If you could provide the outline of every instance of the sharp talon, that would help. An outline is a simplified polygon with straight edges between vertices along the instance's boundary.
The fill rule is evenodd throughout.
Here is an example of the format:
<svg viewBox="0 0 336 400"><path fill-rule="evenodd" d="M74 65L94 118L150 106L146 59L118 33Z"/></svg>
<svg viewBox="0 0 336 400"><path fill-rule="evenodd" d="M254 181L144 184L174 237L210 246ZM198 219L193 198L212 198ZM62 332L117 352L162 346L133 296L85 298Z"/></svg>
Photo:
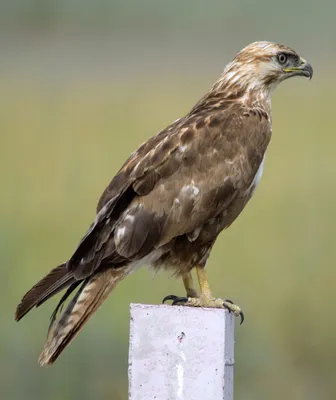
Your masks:
<svg viewBox="0 0 336 400"><path fill-rule="evenodd" d="M169 295L167 296L162 300L162 304L164 304L166 301L171 300L175 301L178 297L178 296L173 295Z"/></svg>
<svg viewBox="0 0 336 400"><path fill-rule="evenodd" d="M227 299L223 302L223 307L229 311L229 313L232 312L236 317L240 316L241 321L240 322L240 326L244 321L245 317L244 314L237 305L234 304L231 300Z"/></svg>
<svg viewBox="0 0 336 400"><path fill-rule="evenodd" d="M229 308L230 307L226 305L225 302L223 304L224 308L228 310L229 312L230 314L232 310ZM233 303L227 300L225 301L228 302L232 304L233 304Z"/></svg>
<svg viewBox="0 0 336 400"><path fill-rule="evenodd" d="M184 297L176 297L176 298L172 303L173 307L174 305L178 305L178 303L186 303L188 302L188 298Z"/></svg>

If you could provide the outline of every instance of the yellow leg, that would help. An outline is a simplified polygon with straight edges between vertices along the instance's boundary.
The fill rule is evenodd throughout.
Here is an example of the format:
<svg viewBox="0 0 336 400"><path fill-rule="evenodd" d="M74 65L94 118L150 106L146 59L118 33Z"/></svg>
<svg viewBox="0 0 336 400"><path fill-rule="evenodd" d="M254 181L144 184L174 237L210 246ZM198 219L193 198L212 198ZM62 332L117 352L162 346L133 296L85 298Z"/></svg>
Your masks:
<svg viewBox="0 0 336 400"><path fill-rule="evenodd" d="M183 276L182 277L185 289L186 289L187 297L197 297L197 292L194 288L193 280L192 276L190 272L183 274Z"/></svg>
<svg viewBox="0 0 336 400"><path fill-rule="evenodd" d="M211 292L208 280L207 274L204 267L199 267L199 265L196 269L198 279L200 287L201 295L206 298L209 299L213 299L212 292Z"/></svg>

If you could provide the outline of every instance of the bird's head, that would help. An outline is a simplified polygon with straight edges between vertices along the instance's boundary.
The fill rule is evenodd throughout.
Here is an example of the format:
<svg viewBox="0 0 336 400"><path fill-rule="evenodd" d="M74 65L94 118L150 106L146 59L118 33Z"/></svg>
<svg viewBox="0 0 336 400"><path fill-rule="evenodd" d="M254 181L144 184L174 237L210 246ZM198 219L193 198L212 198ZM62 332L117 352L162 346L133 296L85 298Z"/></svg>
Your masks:
<svg viewBox="0 0 336 400"><path fill-rule="evenodd" d="M313 74L312 66L292 49L286 46L267 42L254 42L239 52L232 62L227 65L221 77L221 86L226 88L226 90L240 92L257 91L268 97L277 85L284 80L294 76L303 76L311 79Z"/></svg>

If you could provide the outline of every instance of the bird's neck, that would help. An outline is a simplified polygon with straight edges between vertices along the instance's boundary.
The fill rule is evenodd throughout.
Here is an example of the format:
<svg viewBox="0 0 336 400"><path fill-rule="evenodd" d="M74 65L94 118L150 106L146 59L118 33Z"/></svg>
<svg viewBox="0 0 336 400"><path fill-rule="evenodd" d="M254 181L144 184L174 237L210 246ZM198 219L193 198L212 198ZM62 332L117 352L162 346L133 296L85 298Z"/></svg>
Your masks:
<svg viewBox="0 0 336 400"><path fill-rule="evenodd" d="M261 107L269 114L271 114L271 93L260 90L250 89L248 89L241 98L240 101L244 104L250 107Z"/></svg>
<svg viewBox="0 0 336 400"><path fill-rule="evenodd" d="M256 77L254 71L248 68L237 68L237 65L233 65L229 64L225 69L217 82L211 87L211 92L216 93L221 93L224 98L231 99L242 102L247 105L252 106L262 106L270 112L271 108L271 95L276 85L272 85L266 84L260 77Z"/></svg>

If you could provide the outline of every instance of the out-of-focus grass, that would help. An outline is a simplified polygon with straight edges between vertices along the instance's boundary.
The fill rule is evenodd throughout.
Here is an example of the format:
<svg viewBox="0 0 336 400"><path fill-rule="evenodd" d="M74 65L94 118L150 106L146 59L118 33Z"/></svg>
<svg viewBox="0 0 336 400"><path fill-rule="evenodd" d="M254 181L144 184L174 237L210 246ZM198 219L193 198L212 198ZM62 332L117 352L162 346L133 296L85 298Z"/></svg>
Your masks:
<svg viewBox="0 0 336 400"><path fill-rule="evenodd" d="M140 143L188 110L207 87L201 79L196 87L190 83L176 84L154 80L135 85L91 85L80 82L69 87L39 87L33 84L2 83L0 101L0 176L2 190L0 200L0 255L1 259L0 308L2 317L0 349L0 399L127 399L127 381L128 306L130 302L158 303L167 293L183 293L182 284L163 273L154 278L145 268L123 282L75 341L51 369L40 369L35 361L45 339L49 315L57 301L52 300L40 309L34 311L18 324L13 321L14 307L26 290L55 265L69 257L94 216L95 204L101 192L125 159ZM247 321L236 329L236 360L235 383L236 399L334 399L336 395L334 382L336 349L335 300L335 175L334 88L326 81L314 80L310 83L303 79L289 82L278 89L273 101L273 137L267 156L264 176L253 199L237 222L219 238L209 261L209 272L214 292L219 296L227 296L243 306Z"/></svg>

